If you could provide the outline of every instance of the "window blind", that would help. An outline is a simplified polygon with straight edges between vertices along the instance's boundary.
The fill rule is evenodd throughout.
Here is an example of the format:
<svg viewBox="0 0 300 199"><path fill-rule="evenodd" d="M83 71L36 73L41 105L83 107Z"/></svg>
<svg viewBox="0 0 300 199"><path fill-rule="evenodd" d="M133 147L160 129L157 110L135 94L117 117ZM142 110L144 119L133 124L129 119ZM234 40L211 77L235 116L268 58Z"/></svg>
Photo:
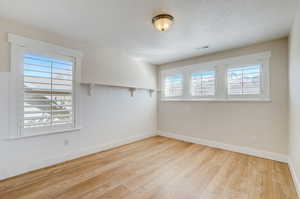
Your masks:
<svg viewBox="0 0 300 199"><path fill-rule="evenodd" d="M255 66L251 66L232 68L228 69L227 75L228 79L228 95L257 95L261 94L261 65L253 65Z"/></svg>
<svg viewBox="0 0 300 199"><path fill-rule="evenodd" d="M207 96L214 96L215 94L215 73L214 71L211 71L207 72L193 73L191 76L191 95L194 96L204 97Z"/></svg>
<svg viewBox="0 0 300 199"><path fill-rule="evenodd" d="M36 56L29 54L25 54L23 58L24 68L24 107L23 128L51 127L63 125L73 125L73 61L68 61L46 57Z"/></svg>
<svg viewBox="0 0 300 199"><path fill-rule="evenodd" d="M180 75L173 75L169 76L166 76L164 82L164 96L167 97L173 97L182 96L183 92L183 77Z"/></svg>

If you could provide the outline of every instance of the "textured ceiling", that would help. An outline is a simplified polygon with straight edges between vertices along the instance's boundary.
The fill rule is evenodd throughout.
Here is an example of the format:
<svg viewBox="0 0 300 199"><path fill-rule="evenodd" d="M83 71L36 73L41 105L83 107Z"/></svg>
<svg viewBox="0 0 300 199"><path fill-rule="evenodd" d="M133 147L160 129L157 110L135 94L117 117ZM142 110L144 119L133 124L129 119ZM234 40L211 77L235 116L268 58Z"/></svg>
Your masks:
<svg viewBox="0 0 300 199"><path fill-rule="evenodd" d="M11 19L21 23L28 24L61 34L67 37L92 44L99 47L121 48L126 50L131 56L155 64L159 64L236 47L287 36L289 32L296 10L297 0L21 0L0 0L0 17ZM151 26L151 19L154 15L165 11L175 16L175 25L167 32L158 32ZM208 45L210 49L198 49L200 47Z"/></svg>

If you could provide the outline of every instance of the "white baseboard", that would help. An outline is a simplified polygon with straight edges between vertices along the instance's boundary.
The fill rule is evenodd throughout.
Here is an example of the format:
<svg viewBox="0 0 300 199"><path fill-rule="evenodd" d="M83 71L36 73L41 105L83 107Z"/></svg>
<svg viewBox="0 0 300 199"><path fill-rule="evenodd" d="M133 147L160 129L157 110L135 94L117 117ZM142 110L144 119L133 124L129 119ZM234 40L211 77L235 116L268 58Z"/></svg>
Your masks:
<svg viewBox="0 0 300 199"><path fill-rule="evenodd" d="M288 164L289 164L289 168L291 173L294 184L295 185L298 196L299 199L300 197L300 181L296 173L295 168L291 160L292 159L289 159Z"/></svg>
<svg viewBox="0 0 300 199"><path fill-rule="evenodd" d="M88 148L79 149L79 150L64 154L54 157L43 160L40 161L33 164L22 167L13 167L9 168L4 172L5 171L0 172L0 180L1 180L15 176L32 171L43 168L60 163L70 160L74 159L91 154L99 152L110 149L127 144L140 140L155 136L157 135L156 133L152 133L150 134L145 134L139 135L117 140L110 143L99 146L87 147ZM21 165L16 165L19 166Z"/></svg>
<svg viewBox="0 0 300 199"><path fill-rule="evenodd" d="M270 152L261 150L254 149L252 148L239 146L228 144L223 143L209 140L198 138L186 136L168 132L158 131L159 135L167 137L185 141L193 143L207 146L222 149L231 151L241 153L258 157L263 158L274 160L287 163L288 161L287 155Z"/></svg>

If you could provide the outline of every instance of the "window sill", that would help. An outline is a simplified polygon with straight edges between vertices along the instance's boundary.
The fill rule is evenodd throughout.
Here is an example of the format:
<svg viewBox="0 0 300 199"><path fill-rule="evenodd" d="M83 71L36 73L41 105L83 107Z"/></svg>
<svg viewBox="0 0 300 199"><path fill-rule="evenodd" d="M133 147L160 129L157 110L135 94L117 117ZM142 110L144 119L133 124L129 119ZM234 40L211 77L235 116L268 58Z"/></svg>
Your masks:
<svg viewBox="0 0 300 199"><path fill-rule="evenodd" d="M4 140L16 140L21 139L34 137L41 136L49 135L54 134L59 134L63 133L70 132L80 131L82 128L83 127L79 127L75 128L61 129L59 130L49 131L41 133L29 135L17 136L13 136L6 139Z"/></svg>
<svg viewBox="0 0 300 199"><path fill-rule="evenodd" d="M218 99L212 98L214 99L208 98L206 98L201 99L161 99L161 101L166 102L272 102L272 100L268 98L266 99L253 98L237 99Z"/></svg>

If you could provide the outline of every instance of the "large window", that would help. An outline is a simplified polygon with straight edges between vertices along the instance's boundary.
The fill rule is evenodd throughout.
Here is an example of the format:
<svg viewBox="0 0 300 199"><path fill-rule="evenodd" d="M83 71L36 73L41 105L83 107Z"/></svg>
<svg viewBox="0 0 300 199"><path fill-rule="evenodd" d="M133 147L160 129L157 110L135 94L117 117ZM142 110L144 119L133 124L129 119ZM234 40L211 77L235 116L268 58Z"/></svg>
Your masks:
<svg viewBox="0 0 300 199"><path fill-rule="evenodd" d="M67 59L57 59L46 57L36 56L29 54L24 54L24 111L23 126L25 128L35 128L57 126L63 126L63 125L72 127L74 124L73 117L73 61Z"/></svg>
<svg viewBox="0 0 300 199"><path fill-rule="evenodd" d="M10 89L10 96L11 100L10 109L11 114L10 121L10 137L22 137L52 133L76 130L80 128L79 111L79 101L80 71L81 53L77 51L39 41L29 39L15 35L9 34L9 40L11 44L11 71L12 75Z"/></svg>
<svg viewBox="0 0 300 199"><path fill-rule="evenodd" d="M162 68L161 73L161 85L162 90L161 99L166 101L173 100L180 101L193 100L211 100L220 101L245 100L266 101L270 100L269 91L269 59L271 55L269 51L261 53L215 61L207 63L196 64L179 68L165 69Z"/></svg>

